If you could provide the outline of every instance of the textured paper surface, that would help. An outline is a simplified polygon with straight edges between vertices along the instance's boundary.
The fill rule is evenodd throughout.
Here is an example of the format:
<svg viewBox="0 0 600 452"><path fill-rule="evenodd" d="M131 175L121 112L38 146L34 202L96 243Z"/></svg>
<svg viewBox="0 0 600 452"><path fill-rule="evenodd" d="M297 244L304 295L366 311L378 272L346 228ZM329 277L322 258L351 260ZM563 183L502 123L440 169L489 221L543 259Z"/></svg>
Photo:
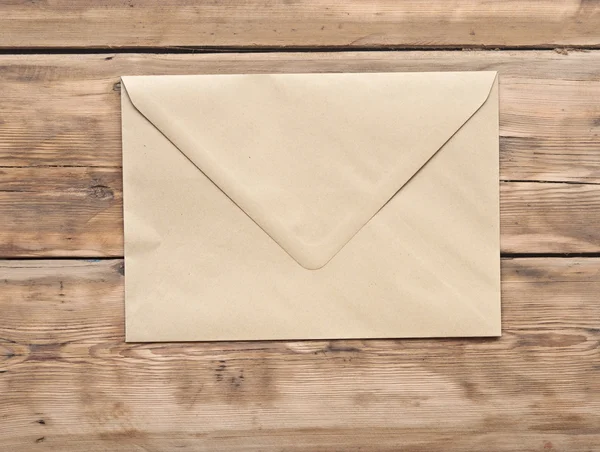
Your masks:
<svg viewBox="0 0 600 452"><path fill-rule="evenodd" d="M123 77L122 98L126 289L126 336L128 341L235 340L398 337L489 336L500 335L500 274L498 172L498 100L496 72L394 73L161 76Z"/></svg>

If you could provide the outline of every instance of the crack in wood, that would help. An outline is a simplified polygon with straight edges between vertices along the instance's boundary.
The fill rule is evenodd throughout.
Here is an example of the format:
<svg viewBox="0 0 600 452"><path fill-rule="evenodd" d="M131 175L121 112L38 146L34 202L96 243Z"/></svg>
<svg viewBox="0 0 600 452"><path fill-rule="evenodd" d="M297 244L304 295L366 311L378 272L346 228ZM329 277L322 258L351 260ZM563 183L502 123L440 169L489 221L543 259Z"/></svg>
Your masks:
<svg viewBox="0 0 600 452"><path fill-rule="evenodd" d="M540 184L538 183L545 184L560 184L583 185L600 185L600 182L572 181L563 181L541 180L530 180L522 179L524 180L514 179L500 179L500 182L505 183L533 183Z"/></svg>
<svg viewBox="0 0 600 452"><path fill-rule="evenodd" d="M307 46L299 45L265 46L170 46L151 47L147 46L133 47L128 46L118 47L14 47L0 48L0 55L43 54L99 54L97 55L134 53L141 54L211 54L234 53L284 53L355 52L407 52L416 51L431 52L442 51L449 52L482 51L492 52L503 51L546 51L568 56L569 52L586 52L600 49L600 44L588 45L574 45L564 49L557 48L555 44L525 45L514 45L510 46L496 45L474 45L466 43L465 44L443 45L401 45L397 44L365 46L348 44L332 45L317 45ZM103 58L109 61L113 58Z"/></svg>

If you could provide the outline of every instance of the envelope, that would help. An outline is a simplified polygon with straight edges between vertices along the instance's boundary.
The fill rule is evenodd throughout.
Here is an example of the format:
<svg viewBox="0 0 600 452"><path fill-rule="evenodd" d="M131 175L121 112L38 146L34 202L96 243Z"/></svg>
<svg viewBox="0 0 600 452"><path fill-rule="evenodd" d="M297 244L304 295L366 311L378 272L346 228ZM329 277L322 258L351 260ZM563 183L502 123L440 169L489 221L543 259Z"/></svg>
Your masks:
<svg viewBox="0 0 600 452"><path fill-rule="evenodd" d="M501 335L499 220L498 82L496 72L434 72L430 73L349 73L159 76L122 76L122 113L125 267L126 340L130 342L494 336Z"/></svg>

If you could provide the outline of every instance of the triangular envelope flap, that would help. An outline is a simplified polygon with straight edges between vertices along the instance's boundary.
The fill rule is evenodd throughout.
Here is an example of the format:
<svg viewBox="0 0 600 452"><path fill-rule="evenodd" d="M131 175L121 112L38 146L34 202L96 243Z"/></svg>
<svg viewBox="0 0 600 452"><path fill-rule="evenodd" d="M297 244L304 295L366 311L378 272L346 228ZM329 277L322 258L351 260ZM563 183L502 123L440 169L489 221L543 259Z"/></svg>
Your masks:
<svg viewBox="0 0 600 452"><path fill-rule="evenodd" d="M123 83L135 107L255 222L301 265L308 269L318 269L327 263L370 219L445 143L485 103L495 78L495 72L377 73L155 76L123 77Z"/></svg>

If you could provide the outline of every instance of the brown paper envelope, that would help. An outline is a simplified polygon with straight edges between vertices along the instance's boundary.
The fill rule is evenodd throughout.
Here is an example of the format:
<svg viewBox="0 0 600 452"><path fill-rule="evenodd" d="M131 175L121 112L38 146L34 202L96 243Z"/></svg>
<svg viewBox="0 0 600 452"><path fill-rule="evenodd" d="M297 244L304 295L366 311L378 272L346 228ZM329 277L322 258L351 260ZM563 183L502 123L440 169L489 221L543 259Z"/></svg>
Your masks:
<svg viewBox="0 0 600 452"><path fill-rule="evenodd" d="M500 336L500 294L498 93L496 72L432 73L383 73L145 76L123 77L122 106L125 239L126 340L131 341L250 340L473 336Z"/></svg>

